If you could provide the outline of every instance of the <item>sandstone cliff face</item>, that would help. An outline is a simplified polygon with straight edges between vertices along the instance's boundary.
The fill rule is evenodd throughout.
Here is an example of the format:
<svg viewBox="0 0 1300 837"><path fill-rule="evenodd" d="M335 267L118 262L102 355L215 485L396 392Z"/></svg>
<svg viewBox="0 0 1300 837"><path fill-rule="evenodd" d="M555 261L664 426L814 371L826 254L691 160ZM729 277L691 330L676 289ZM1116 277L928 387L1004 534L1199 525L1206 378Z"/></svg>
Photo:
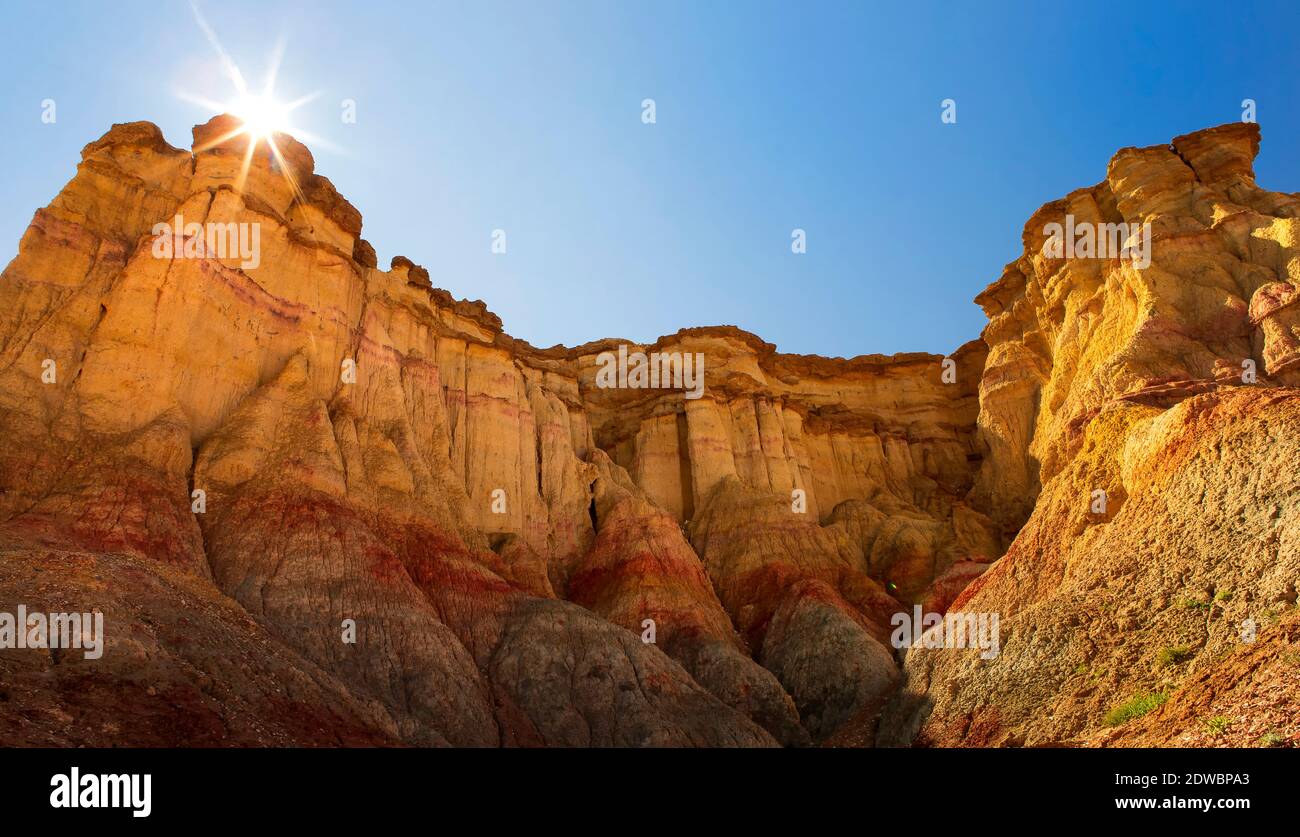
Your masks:
<svg viewBox="0 0 1300 837"><path fill-rule="evenodd" d="M597 380L603 356L621 341L539 350L506 336L482 303L454 301L408 258L379 270L357 213L315 169L307 148L280 136L281 161L222 116L196 129L193 153L174 149L147 123L120 125L86 148L76 177L33 222L3 280L0 417L6 431L0 465L0 539L31 563L48 549L118 556L152 584L155 573L182 572L217 606L233 599L283 651L284 657L381 711L373 734L418 744L804 744L834 727L809 701L821 675L764 660L813 654L823 637L781 582L806 576L855 639L841 662L880 671L872 701L897 677L879 641L895 600L920 596L932 578L957 559L993 560L1002 549L991 523L961 501L974 481L976 393L982 343L955 353L955 383L942 381L942 358L922 355L835 360L787 355L733 327L688 330L631 351L699 353L706 357L702 399L682 389L603 388ZM188 223L257 226L261 258L219 250ZM835 684L842 715L865 701L858 683ZM763 549L777 540L802 552L794 569ZM782 618L779 640L768 640L766 624L781 607L799 611ZM177 225L160 257L154 224ZM761 528L741 519L752 504L767 506ZM646 619L655 621L654 643L641 641ZM340 639L350 619L357 642Z"/></svg>
<svg viewBox="0 0 1300 837"><path fill-rule="evenodd" d="M953 608L1001 613L1003 647L995 660L922 648L907 655L907 686L896 698L887 723L891 742L978 745L1127 740L1105 726L1107 712L1133 696L1159 695L1181 705L1184 686L1277 654L1261 649L1294 640L1293 632L1265 630L1294 609L1300 571L1297 464L1300 405L1289 301L1300 278L1300 203L1295 196L1266 192L1255 185L1251 166L1259 143L1258 126L1240 123L1177 138L1171 146L1120 150L1109 166L1106 182L1043 207L1025 226L1025 254L978 298L991 318L983 336L990 349L980 388L980 432L989 447L971 497L1009 531L1027 521L1005 556L960 595ZM1054 259L1043 256L1044 226L1070 213L1080 220L1152 224L1150 266L1119 259ZM1204 716L1143 740L1191 742L1188 732L1223 712L1240 730L1255 721L1224 692L1222 707L1204 700ZM1293 688L1278 697L1273 734L1293 741L1300 730L1300 708Z"/></svg>
<svg viewBox="0 0 1300 837"><path fill-rule="evenodd" d="M944 357L917 354L836 359L788 355L734 327L689 328L644 347L616 340L541 350L509 337L482 302L455 301L409 258L380 270L358 213L315 168L308 149L281 135L279 161L221 117L195 129L193 152L171 148L149 123L119 125L85 149L76 177L33 221L0 284L0 608L100 609L110 616L103 659L42 662L0 651L0 671L21 712L92 717L100 733L21 723L0 706L13 741L183 743L186 725L203 724L202 742L509 746L870 744L887 700L886 742L997 743L1091 735L1096 706L1143 679L1130 664L1175 629L1195 633L1202 611L1143 617L1183 587L1239 591L1236 605L1213 604L1200 641L1213 653L1227 646L1229 621L1262 601L1295 602L1293 396L1300 342L1294 198L1258 189L1249 169L1259 142L1252 126L1228 126L1115 157L1106 182L1043 208L1026 227L1026 252L980 299L991 319L983 337ZM904 689L889 641L891 616L915 604L1002 612L1003 654L989 663L955 651L909 652ZM1042 224L1067 212L1081 219L1150 221L1156 233L1152 265L1042 256ZM704 357L702 389L603 387L607 357L626 351ZM204 247L182 228L160 257L154 224L255 225L261 258ZM1060 652L1072 642L1112 677L1079 699ZM103 697L74 708L46 677L92 681ZM1103 614L1140 627L1108 643L1077 636ZM1088 514L1091 490L1108 491L1106 515ZM141 711L118 721L104 707L138 701ZM147 718L163 714L174 733L145 733ZM1241 384L1242 360L1258 363L1258 384Z"/></svg>

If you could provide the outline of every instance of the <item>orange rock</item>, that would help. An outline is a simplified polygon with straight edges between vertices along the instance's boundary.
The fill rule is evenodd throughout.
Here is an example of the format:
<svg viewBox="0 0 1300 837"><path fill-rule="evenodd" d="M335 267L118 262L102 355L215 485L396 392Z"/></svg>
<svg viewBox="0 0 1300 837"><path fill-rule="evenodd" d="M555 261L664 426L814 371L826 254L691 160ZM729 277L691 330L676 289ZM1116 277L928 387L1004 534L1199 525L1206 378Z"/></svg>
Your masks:
<svg viewBox="0 0 1300 837"><path fill-rule="evenodd" d="M1243 630L1258 629L1258 644L1292 641L1264 630L1294 607L1300 496L1295 476L1300 458L1300 390L1296 390L1294 316L1300 225L1296 196L1265 192L1252 179L1259 127L1235 123L1180 137L1170 146L1121 150L1111 162L1105 182L1042 208L1025 228L1026 251L979 299L990 319L983 336L990 348L980 392L979 435L988 448L970 502L988 511L1008 533L1022 527L1005 554L958 595L950 610L999 613L1002 651L989 662L970 652L916 649L906 657L906 683L885 714L881 738L891 744L972 745L1132 742L1197 743L1187 690L1229 681L1246 651ZM1150 266L1119 259L1047 259L1039 249L1042 222L1071 209L1081 216L1153 225ZM1133 735L1106 732L1130 698L1159 695L1181 709L1159 714L1172 728ZM1272 657L1258 648L1251 659Z"/></svg>
<svg viewBox="0 0 1300 837"><path fill-rule="evenodd" d="M182 624L169 596L202 602L203 629L245 648L246 669L227 671L172 636L148 646L167 659L155 695L173 698L166 736L121 729L126 743L170 743L190 728L202 742L505 745L754 745L875 741L902 743L970 744L1094 740L1104 704L1130 688L1175 686L1184 673L1141 665L1163 642L1225 648L1231 620L1253 618L1258 602L1294 601L1293 446L1300 350L1297 200L1254 185L1255 125L1223 126L1114 156L1105 181L1042 207L1024 229L1025 252L977 299L990 318L983 335L950 355L793 356L732 325L686 329L641 347L613 339L541 350L509 336L483 302L454 299L408 258L380 270L358 213L315 168L310 151L287 135L252 149L225 115L195 129L192 152L172 148L148 122L119 125L85 147L76 177L33 219L0 283L0 545L14 560L0 593L29 596L43 560L47 587L84 610L105 595L83 568L104 567L142 597L134 610L117 593L105 599L130 626ZM905 688L880 715L899 679L888 644L890 616L910 605L1000 611L1005 635L997 659L917 648L907 653ZM1054 255L1044 229L1061 222L1151 224L1151 261ZM703 357L703 387L603 387L602 355L621 351ZM133 699L137 670L118 655L82 668L111 706ZM21 669L22 707L67 705L34 668ZM95 744L104 735L40 729L24 740ZM1242 596L1180 611L1175 603L1212 589ZM214 695L201 685L221 675L236 681ZM282 678L295 685L287 704L271 693ZM1079 665L1104 669L1101 683L1080 679ZM294 726L295 707L319 724Z"/></svg>

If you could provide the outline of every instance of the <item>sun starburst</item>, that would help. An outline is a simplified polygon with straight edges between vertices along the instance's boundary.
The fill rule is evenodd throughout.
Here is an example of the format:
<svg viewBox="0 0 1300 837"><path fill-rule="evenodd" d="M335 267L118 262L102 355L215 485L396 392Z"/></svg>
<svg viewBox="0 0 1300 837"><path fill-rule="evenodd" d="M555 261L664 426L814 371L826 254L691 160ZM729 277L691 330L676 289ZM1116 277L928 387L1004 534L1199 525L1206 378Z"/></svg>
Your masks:
<svg viewBox="0 0 1300 837"><path fill-rule="evenodd" d="M270 61L266 80L260 92L250 89L240 69L226 51L195 3L190 3L195 19L218 56L224 73L234 86L234 95L229 101L220 102L179 90L177 95L210 111L229 114L241 121L238 127L210 139L193 150L198 153L223 144L239 136L249 137L235 189L242 192L257 147L264 142L299 201L304 200L299 185L276 140L278 134L293 135L302 140L316 145L329 146L323 140L291 124L291 113L316 98L317 92L284 103L275 96L275 85L284 50L284 40L277 42Z"/></svg>

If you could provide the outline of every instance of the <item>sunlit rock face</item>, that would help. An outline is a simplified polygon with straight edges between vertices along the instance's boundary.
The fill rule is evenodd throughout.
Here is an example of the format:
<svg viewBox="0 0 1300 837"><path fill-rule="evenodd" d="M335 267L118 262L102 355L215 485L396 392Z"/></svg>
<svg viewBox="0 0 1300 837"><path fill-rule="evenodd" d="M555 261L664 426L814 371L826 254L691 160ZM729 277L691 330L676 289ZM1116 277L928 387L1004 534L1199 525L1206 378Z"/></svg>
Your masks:
<svg viewBox="0 0 1300 837"><path fill-rule="evenodd" d="M980 299L991 319L983 337L945 356L912 354L845 359L789 355L735 327L689 328L645 346L618 340L540 350L508 336L483 303L454 300L425 269L400 255L382 270L356 210L319 174L308 149L283 134L250 150L235 121L221 116L195 129L193 151L173 149L150 123L120 124L86 148L75 178L34 218L0 284L0 605L106 611L112 618L100 660L0 655L0 672L22 679L21 701L0 704L0 718L25 708L77 714L41 672L93 678L106 705L138 704L140 712L97 732L3 722L18 743L172 743L202 719L205 743L397 743L470 746L750 746L985 741L947 731L982 687L1004 719L993 741L1060 688L1017 665L1018 612L1053 612L1064 584L1100 591L1125 557L1154 579L1163 560L1195 578L1223 575L1206 556L1217 517L1201 508L1216 489L1244 540L1219 543L1244 585L1265 582L1239 556L1290 517L1286 480L1229 482L1222 474L1264 458L1288 468L1286 424L1298 352L1294 199L1254 186L1254 126L1226 126L1176 140L1173 147L1119 152L1105 183L1043 208L1026 228L1026 252ZM1003 655L974 665L956 651L909 652L904 690L890 639L893 615L919 604L927 611L994 606L1003 612ZM1068 213L1079 219L1152 222L1152 263L1044 257L1042 225ZM1173 534L1165 483L1183 492L1182 553L1139 561L1134 550L1162 551ZM640 379L639 357L665 360L663 378ZM1106 516L1087 515L1092 488L1109 492ZM1278 493L1276 516L1255 508L1255 491ZM1151 527L1108 525L1144 507ZM169 735L144 731L152 714L169 718ZM239 647L238 665L222 664L220 642ZM1289 566L1279 557L1267 584L1281 585ZM1257 364L1257 383L1239 380L1245 359ZM1074 735L1088 725L1064 725L1042 735ZM1220 456L1193 457L1188 437Z"/></svg>
<svg viewBox="0 0 1300 837"><path fill-rule="evenodd" d="M915 649L906 657L906 687L897 695L886 723L890 744L970 745L1076 743L1213 744L1193 715L1234 717L1239 745L1245 730L1262 723L1283 738L1300 735L1300 708L1294 688L1278 693L1266 712L1227 672L1277 679L1270 660L1296 641L1294 611L1300 572L1300 410L1292 304L1300 278L1300 199L1259 189L1251 171L1260 136L1254 124L1235 124L1176 138L1170 146L1122 150L1112 159L1104 182L1043 207L1024 228L1025 252L978 298L991 319L983 335L990 351L980 387L979 433L987 448L971 498L1008 532L1020 529L1006 554L959 595L951 608L1001 613L1001 652L993 661L940 650ZM1045 258L1043 227L1068 213L1080 219L1152 225L1149 265L1130 259ZM1142 694L1168 696L1169 704L1132 729L1106 724L1111 710ZM1222 686L1220 699L1208 693L1207 682Z"/></svg>

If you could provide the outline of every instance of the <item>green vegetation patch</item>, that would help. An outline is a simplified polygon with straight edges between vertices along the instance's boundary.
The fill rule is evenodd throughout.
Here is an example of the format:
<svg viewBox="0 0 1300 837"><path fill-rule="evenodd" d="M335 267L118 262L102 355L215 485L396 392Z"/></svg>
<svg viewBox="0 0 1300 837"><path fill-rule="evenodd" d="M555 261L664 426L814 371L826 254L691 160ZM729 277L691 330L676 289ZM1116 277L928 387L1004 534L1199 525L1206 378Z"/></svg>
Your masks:
<svg viewBox="0 0 1300 837"><path fill-rule="evenodd" d="M1103 723L1108 726L1119 726L1144 715L1165 703L1168 698L1167 692L1159 692L1138 695L1111 710L1103 719Z"/></svg>

